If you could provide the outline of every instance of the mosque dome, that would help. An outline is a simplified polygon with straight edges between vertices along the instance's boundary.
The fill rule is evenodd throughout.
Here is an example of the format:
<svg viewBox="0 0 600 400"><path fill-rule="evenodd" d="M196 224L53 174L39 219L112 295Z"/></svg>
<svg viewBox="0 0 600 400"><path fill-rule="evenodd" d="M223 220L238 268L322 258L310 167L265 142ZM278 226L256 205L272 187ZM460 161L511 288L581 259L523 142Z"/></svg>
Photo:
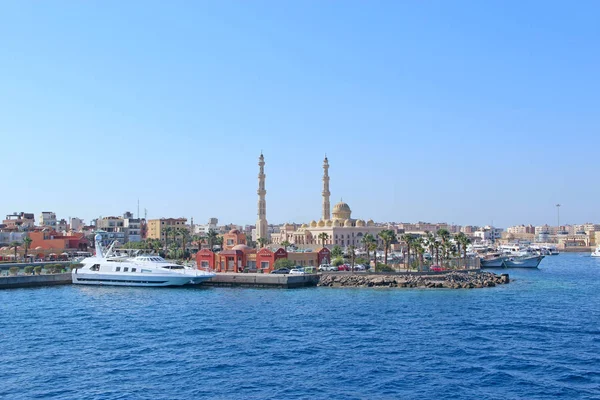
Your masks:
<svg viewBox="0 0 600 400"><path fill-rule="evenodd" d="M324 227L325 225L325 221L321 220L319 220L318 225L317 223L318 227Z"/></svg>
<svg viewBox="0 0 600 400"><path fill-rule="evenodd" d="M326 226L328 227L332 227L333 225L333 221L331 220L327 220L326 222Z"/></svg>
<svg viewBox="0 0 600 400"><path fill-rule="evenodd" d="M333 207L333 211L332 213L334 218L343 220L350 219L351 215L351 210L348 204L342 201L338 203Z"/></svg>
<svg viewBox="0 0 600 400"><path fill-rule="evenodd" d="M352 227L353 225L353 221L350 219L346 219L345 223L344 221L344 226L347 227Z"/></svg>
<svg viewBox="0 0 600 400"><path fill-rule="evenodd" d="M310 227L317 227L317 222L313 220L313 221L310 222Z"/></svg>
<svg viewBox="0 0 600 400"><path fill-rule="evenodd" d="M356 226L358 227L362 227L366 226L366 224L364 220L357 220L356 222Z"/></svg>
<svg viewBox="0 0 600 400"><path fill-rule="evenodd" d="M371 219L367 221L367 226L374 226L375 224L373 220Z"/></svg>
<svg viewBox="0 0 600 400"><path fill-rule="evenodd" d="M303 223L301 226L302 230L303 229L308 227L308 225Z"/></svg>

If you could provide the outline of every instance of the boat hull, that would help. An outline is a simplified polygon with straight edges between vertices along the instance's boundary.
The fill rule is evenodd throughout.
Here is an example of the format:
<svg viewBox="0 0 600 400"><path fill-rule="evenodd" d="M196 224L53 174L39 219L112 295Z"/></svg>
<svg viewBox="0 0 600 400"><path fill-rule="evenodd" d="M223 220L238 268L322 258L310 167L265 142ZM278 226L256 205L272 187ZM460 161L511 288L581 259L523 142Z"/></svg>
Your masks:
<svg viewBox="0 0 600 400"><path fill-rule="evenodd" d="M511 258L505 259L503 264L505 268L537 268L544 257L545 256L533 256L535 257L517 258Z"/></svg>
<svg viewBox="0 0 600 400"><path fill-rule="evenodd" d="M215 276L214 274L210 274L195 276L189 276L183 275L179 276L167 275L156 275L152 276L146 275L103 274L93 273L87 273L80 271L77 273L72 273L72 284L93 285L125 286L144 287L158 287L181 286L191 284L198 284Z"/></svg>
<svg viewBox="0 0 600 400"><path fill-rule="evenodd" d="M500 258L491 259L487 260L481 260L480 263L481 268L504 268L504 258L500 257Z"/></svg>

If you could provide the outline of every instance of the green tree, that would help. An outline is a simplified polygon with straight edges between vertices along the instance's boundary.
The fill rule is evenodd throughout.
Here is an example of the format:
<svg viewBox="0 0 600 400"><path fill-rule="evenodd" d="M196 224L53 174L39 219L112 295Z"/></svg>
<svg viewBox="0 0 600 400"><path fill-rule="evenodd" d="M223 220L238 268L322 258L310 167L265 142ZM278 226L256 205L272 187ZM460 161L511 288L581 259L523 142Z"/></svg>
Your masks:
<svg viewBox="0 0 600 400"><path fill-rule="evenodd" d="M268 242L266 238L262 237L259 237L256 242L259 244L260 248L263 248L267 243Z"/></svg>
<svg viewBox="0 0 600 400"><path fill-rule="evenodd" d="M373 235L369 233L365 234L361 240L361 241L364 246L365 250L367 254L367 259L369 263L370 261L370 257L371 243L375 243L375 239Z"/></svg>
<svg viewBox="0 0 600 400"><path fill-rule="evenodd" d="M435 246L434 242L436 241L436 237L433 233L429 231L425 231L426 235L425 237L427 248L428 246L429 253L433 260L434 254Z"/></svg>
<svg viewBox="0 0 600 400"><path fill-rule="evenodd" d="M424 263L423 257L424 251L425 253L424 243L424 239L421 237L417 237L413 239L413 246L418 262L418 271L421 271L421 268Z"/></svg>
<svg viewBox="0 0 600 400"><path fill-rule="evenodd" d="M207 241L209 248L209 250L213 251L213 249L218 237L218 233L214 230L213 229L209 229L209 230L207 233Z"/></svg>
<svg viewBox="0 0 600 400"><path fill-rule="evenodd" d="M442 252L442 261L443 261L448 258L450 246L449 245L450 233L447 229L443 228L439 228L437 232L437 236L439 236L442 242L442 246L441 247L443 251Z"/></svg>
<svg viewBox="0 0 600 400"><path fill-rule="evenodd" d="M278 259L274 264L274 269L288 268L289 269L293 268L295 265L295 263L293 261L286 258L280 258L282 259Z"/></svg>
<svg viewBox="0 0 600 400"><path fill-rule="evenodd" d="M331 251L331 257L342 257L343 255L343 253L341 247L337 245L335 245Z"/></svg>
<svg viewBox="0 0 600 400"><path fill-rule="evenodd" d="M9 244L9 247L14 249L14 260L15 262L19 261L17 259L18 253L17 255L18 248L20 245L18 242L14 241Z"/></svg>
<svg viewBox="0 0 600 400"><path fill-rule="evenodd" d="M323 232L318 235L318 239L321 241L323 249L325 246L325 242L329 239L329 235L325 232Z"/></svg>
<svg viewBox="0 0 600 400"><path fill-rule="evenodd" d="M35 265L34 271L36 275L40 275L42 270L42 266L38 266L40 265L36 266Z"/></svg>
<svg viewBox="0 0 600 400"><path fill-rule="evenodd" d="M27 260L27 255L31 245L32 241L32 240L29 236L25 235L23 239L24 250L25 250L24 256Z"/></svg>
<svg viewBox="0 0 600 400"><path fill-rule="evenodd" d="M462 232L457 233L454 238L456 243L459 257L459 266L460 268L461 252L461 248L462 250L463 262L463 266L466 266L466 256L467 248L468 246L471 242L470 238Z"/></svg>
<svg viewBox="0 0 600 400"><path fill-rule="evenodd" d="M33 274L34 268L34 266L26 266L24 269L25 274L29 275Z"/></svg>
<svg viewBox="0 0 600 400"><path fill-rule="evenodd" d="M162 231L164 231L165 239L165 244L164 246L165 250L168 250L169 246L169 238L172 232L174 232L174 228L168 226Z"/></svg>
<svg viewBox="0 0 600 400"><path fill-rule="evenodd" d="M333 259L331 264L337 267L338 266L342 265L344 262L343 258L341 257L337 257Z"/></svg>
<svg viewBox="0 0 600 400"><path fill-rule="evenodd" d="M348 248L348 256L350 259L351 267L351 271L354 272L354 268L356 256L356 248L354 245L350 245Z"/></svg>
<svg viewBox="0 0 600 400"><path fill-rule="evenodd" d="M382 240L383 242L384 256L384 265L388 265L387 260L388 262L388 254L390 247L392 243L396 242L397 239L395 231L387 229L380 231L378 235Z"/></svg>
<svg viewBox="0 0 600 400"><path fill-rule="evenodd" d="M283 248L287 250L288 247L292 245L291 244L289 241L285 240L280 243L280 244Z"/></svg>
<svg viewBox="0 0 600 400"><path fill-rule="evenodd" d="M407 269L410 265L410 252L414 238L414 236L410 234L404 233L406 234L401 235L401 240L405 243L406 247L406 254L405 265Z"/></svg>
<svg viewBox="0 0 600 400"><path fill-rule="evenodd" d="M373 252L373 257L374 267L378 266L377 265L377 254L378 244L376 240L374 239L372 243L369 244L369 250Z"/></svg>
<svg viewBox="0 0 600 400"><path fill-rule="evenodd" d="M20 269L19 267L15 266L9 268L10 275L16 276L18 273Z"/></svg>

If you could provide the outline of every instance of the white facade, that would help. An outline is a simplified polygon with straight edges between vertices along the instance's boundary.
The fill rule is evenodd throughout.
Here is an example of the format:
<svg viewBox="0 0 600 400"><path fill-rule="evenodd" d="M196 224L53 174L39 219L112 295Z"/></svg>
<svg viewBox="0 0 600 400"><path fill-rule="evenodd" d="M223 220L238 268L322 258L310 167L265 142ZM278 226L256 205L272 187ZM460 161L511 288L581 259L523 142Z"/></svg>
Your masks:
<svg viewBox="0 0 600 400"><path fill-rule="evenodd" d="M4 246L8 245L13 242L15 242L22 243L23 239L24 235L25 237L26 232L0 232L0 244Z"/></svg>
<svg viewBox="0 0 600 400"><path fill-rule="evenodd" d="M42 212L40 215L39 222L40 226L46 226L54 228L56 228L57 222L57 218L55 213L53 212Z"/></svg>
<svg viewBox="0 0 600 400"><path fill-rule="evenodd" d="M75 232L79 232L83 227L84 226L84 222L83 220L79 218L74 217L70 219L70 229Z"/></svg>

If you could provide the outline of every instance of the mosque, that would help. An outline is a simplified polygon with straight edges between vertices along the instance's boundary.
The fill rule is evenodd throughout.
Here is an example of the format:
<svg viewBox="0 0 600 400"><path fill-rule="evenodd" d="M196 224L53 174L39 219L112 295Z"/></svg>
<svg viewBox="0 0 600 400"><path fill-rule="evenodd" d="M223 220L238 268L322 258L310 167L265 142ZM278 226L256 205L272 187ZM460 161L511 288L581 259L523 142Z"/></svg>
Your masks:
<svg viewBox="0 0 600 400"><path fill-rule="evenodd" d="M299 226L295 224L286 224L281 227L280 232L271 235L271 242L276 245L286 241L300 249L313 249L322 247L323 241L318 237L323 233L328 234L324 244L329 247L337 245L343 248L352 245L358 248L363 247L362 238L367 234L372 234L381 246L381 241L377 235L386 227L376 226L373 220L353 219L350 206L342 201L334 205L333 212L330 213L329 164L326 156L323 163L322 213L321 219ZM266 218L266 209L264 198L260 199L260 194L265 194L264 187L264 180L260 183L260 176L264 178L263 167L265 162L261 160L263 163L259 177L259 218L256 226L264 226L260 216Z"/></svg>

